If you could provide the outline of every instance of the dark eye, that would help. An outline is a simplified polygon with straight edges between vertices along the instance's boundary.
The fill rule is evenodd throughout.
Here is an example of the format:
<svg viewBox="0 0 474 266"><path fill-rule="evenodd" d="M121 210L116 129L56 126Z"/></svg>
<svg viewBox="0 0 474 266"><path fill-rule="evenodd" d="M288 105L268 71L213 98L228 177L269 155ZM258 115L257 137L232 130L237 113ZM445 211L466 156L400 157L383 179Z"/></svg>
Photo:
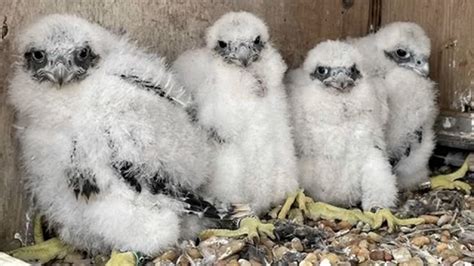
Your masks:
<svg viewBox="0 0 474 266"><path fill-rule="evenodd" d="M90 53L90 49L89 47L85 47L83 48L79 51L77 55L78 59L83 60L87 59L89 57Z"/></svg>
<svg viewBox="0 0 474 266"><path fill-rule="evenodd" d="M316 68L317 73L321 75L325 75L328 74L328 70L329 71L326 67L322 67L320 66Z"/></svg>
<svg viewBox="0 0 474 266"><path fill-rule="evenodd" d="M358 71L357 67L354 65L350 68L352 74L353 73L357 73Z"/></svg>
<svg viewBox="0 0 474 266"><path fill-rule="evenodd" d="M226 48L227 47L227 43L223 41L219 40L218 43L219 47L222 48Z"/></svg>
<svg viewBox="0 0 474 266"><path fill-rule="evenodd" d="M254 41L254 44L260 44L261 42L261 37L259 36L258 35Z"/></svg>
<svg viewBox="0 0 474 266"><path fill-rule="evenodd" d="M407 58L411 55L408 52L402 49L397 49L396 52L397 56L401 58Z"/></svg>
<svg viewBox="0 0 474 266"><path fill-rule="evenodd" d="M31 57L36 61L39 62L43 61L45 57L45 52L43 51L33 51L31 52L30 53Z"/></svg>

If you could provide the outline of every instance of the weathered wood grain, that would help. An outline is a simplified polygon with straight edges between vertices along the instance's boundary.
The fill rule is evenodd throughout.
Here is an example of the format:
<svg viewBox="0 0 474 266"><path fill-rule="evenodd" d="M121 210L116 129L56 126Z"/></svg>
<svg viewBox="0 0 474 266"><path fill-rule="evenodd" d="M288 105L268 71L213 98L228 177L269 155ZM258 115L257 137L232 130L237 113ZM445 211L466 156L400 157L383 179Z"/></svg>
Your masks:
<svg viewBox="0 0 474 266"><path fill-rule="evenodd" d="M146 1L106 0L102 1L90 0L0 0L0 19L7 16L8 33L0 42L0 251L5 240L13 239L14 232L23 232L25 203L18 164L15 159L17 155L13 137L13 112L6 104L7 77L11 72L11 64L14 60L14 38L25 25L43 15L54 13L74 13L98 23L116 32L125 32L141 46L148 47L150 51L157 52L172 60L181 52L187 49L203 45L203 36L206 27L224 13L234 10L244 10L253 12L265 19L270 27L273 41L280 50L290 66L296 66L301 63L308 49L320 41L329 38L334 39L347 36L359 36L367 33L369 0L239 0L220 0L202 0L196 1L174 0Z"/></svg>

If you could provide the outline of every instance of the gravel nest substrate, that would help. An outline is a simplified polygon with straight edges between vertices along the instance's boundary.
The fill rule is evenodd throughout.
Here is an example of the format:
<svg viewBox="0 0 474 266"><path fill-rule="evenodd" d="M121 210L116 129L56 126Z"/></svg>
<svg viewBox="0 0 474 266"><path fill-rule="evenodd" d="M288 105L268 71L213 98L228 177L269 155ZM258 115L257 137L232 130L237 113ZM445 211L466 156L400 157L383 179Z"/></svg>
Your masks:
<svg viewBox="0 0 474 266"><path fill-rule="evenodd" d="M369 226L361 222L354 225L344 221L326 220L322 219L315 221L306 219L302 222L283 220L277 221L268 215L261 221L274 222L276 239L261 238L253 241L242 239L220 238L212 238L199 242L190 240L184 241L174 248L165 251L157 257L144 260L141 265L299 265L303 266L312 265L470 265L474 260L474 197L455 190L437 190L439 191L408 192L401 195L400 207L394 211L398 217L423 217L428 223L409 227L400 227L391 234L385 225L377 230L371 230ZM53 265L103 265L107 260L107 256L97 256L91 259L85 255L81 257L69 258L51 263Z"/></svg>

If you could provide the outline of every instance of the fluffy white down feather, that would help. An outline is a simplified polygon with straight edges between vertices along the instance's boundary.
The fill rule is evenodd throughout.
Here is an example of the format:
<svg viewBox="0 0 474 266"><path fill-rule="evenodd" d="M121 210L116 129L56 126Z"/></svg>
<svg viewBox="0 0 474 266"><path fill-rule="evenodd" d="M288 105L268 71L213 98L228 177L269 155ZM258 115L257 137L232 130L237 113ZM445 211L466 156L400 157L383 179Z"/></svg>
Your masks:
<svg viewBox="0 0 474 266"><path fill-rule="evenodd" d="M394 170L397 177L397 185L402 190L416 189L420 183L428 180L429 173L428 162L435 145L435 136L433 127L438 111L436 103L437 93L435 89L435 83L428 78L420 75L414 71L399 65L387 57L386 53L400 48L410 52L412 56L416 56L428 58L430 54L430 41L423 29L415 23L407 22L394 22L383 27L376 33L351 41L364 56L364 67L369 70L368 74L375 79L374 83L378 91L386 93L388 98L389 118L384 130L388 153L390 158L395 163Z"/></svg>
<svg viewBox="0 0 474 266"><path fill-rule="evenodd" d="M79 248L97 252L104 252L112 249L141 251L149 255L176 243L180 237L191 237L202 228L202 222L195 217L182 213L182 203L166 195L154 195L144 188L139 193L123 180L111 166L111 160L125 160L141 165L144 172L151 172L165 168L171 181L197 191L211 176L208 162L211 155L206 136L195 129L181 106L188 101L159 57L136 49L126 39L113 35L99 26L74 16L64 15L52 15L43 18L30 26L20 35L18 42L19 54L34 47L53 53L66 51L87 43L100 58L96 66L89 69L88 77L59 87L48 81L39 82L34 80L21 62L16 68L8 93L9 100L17 112L18 136L21 144L22 160L28 188L34 197L39 211L44 214L57 230L61 239ZM100 191L92 194L89 198L75 195L65 174L70 169L87 169L94 173L97 187ZM164 89L166 95L181 103L174 103L134 83L123 79L121 75L138 77Z"/></svg>
<svg viewBox="0 0 474 266"><path fill-rule="evenodd" d="M286 94L282 81L286 66L278 52L274 49L269 41L268 31L264 23L252 14L244 12L233 12L225 15L215 22L207 31L207 46L201 49L186 51L174 62L173 67L182 83L193 96L197 121L202 127L215 133L225 142L216 145L215 175L207 189L208 194L226 202L237 202L250 203L258 215L272 206L281 203L289 193L297 190L297 170L290 128ZM214 51L219 39L236 43L254 40L258 35L265 44L258 60L245 67L227 62Z"/></svg>
<svg viewBox="0 0 474 266"><path fill-rule="evenodd" d="M359 68L362 76L348 92L341 92L331 87L327 87L318 79L312 79L310 75L316 71L317 66L349 68L355 64L358 68L361 64L361 56L354 48L347 44L336 41L326 41L318 45L309 52L302 67L290 72L287 79L289 83L290 102L293 118L296 148L299 159L300 177L300 182L306 193L317 200L340 206L349 207L361 203L364 210L368 210L374 207L392 207L396 201L397 192L395 184L395 178L392 174L385 152L384 138L382 128L386 106L385 99L376 93L375 89L366 77L364 70Z"/></svg>

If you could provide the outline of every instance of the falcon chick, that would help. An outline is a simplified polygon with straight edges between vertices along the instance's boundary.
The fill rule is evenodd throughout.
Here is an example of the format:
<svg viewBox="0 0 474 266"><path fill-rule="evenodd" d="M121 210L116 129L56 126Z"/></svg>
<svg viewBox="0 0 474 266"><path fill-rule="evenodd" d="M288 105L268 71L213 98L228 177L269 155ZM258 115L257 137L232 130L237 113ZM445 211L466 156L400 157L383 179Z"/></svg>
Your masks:
<svg viewBox="0 0 474 266"><path fill-rule="evenodd" d="M421 27L414 23L408 22L395 22L385 26L376 33L353 41L353 43L363 55L365 60L364 64L370 71L370 75L376 78L375 85L378 91L386 93L388 98L389 118L385 128L385 136L389 158L397 178L397 184L400 190L416 189L420 183L428 180L428 162L435 144L433 127L438 111L436 100L435 83L428 78L429 70L428 60L430 53L430 41Z"/></svg>
<svg viewBox="0 0 474 266"><path fill-rule="evenodd" d="M19 37L17 48L22 57L16 68L8 93L10 102L17 111L18 135L20 142L28 189L33 194L37 208L57 230L60 238L75 247L93 252L104 252L112 249L137 251L147 254L153 254L183 238L194 236L206 224L202 217L217 219L231 215L231 210L218 208L203 199L197 192L212 176L208 161L212 161L211 147L207 143L207 137L192 124L183 108L189 100L177 84L160 57L146 53L132 46L126 38L117 36L96 25L78 17L66 15L50 15L29 26Z"/></svg>
<svg viewBox="0 0 474 266"><path fill-rule="evenodd" d="M263 21L252 14L245 12L232 12L226 14L216 21L207 31L205 48L187 51L175 61L173 67L176 71L180 80L193 97L192 112L195 121L209 132L210 141L216 145L215 175L207 189L209 194L224 202L233 202L250 203L257 214L261 214L284 199L287 194L297 189L297 170L289 122L289 117L285 91L282 81L286 66L280 55L270 42L268 30Z"/></svg>
<svg viewBox="0 0 474 266"><path fill-rule="evenodd" d="M361 203L363 210L369 210L375 207L386 208L394 206L397 196L395 179L385 154L385 148L381 123L381 113L384 103L380 101L361 67L361 55L351 45L338 41L327 41L319 44L309 52L302 66L289 74L290 105L292 110L295 135L295 145L299 159L300 179L301 185L310 196L317 200L340 206L349 207Z"/></svg>

